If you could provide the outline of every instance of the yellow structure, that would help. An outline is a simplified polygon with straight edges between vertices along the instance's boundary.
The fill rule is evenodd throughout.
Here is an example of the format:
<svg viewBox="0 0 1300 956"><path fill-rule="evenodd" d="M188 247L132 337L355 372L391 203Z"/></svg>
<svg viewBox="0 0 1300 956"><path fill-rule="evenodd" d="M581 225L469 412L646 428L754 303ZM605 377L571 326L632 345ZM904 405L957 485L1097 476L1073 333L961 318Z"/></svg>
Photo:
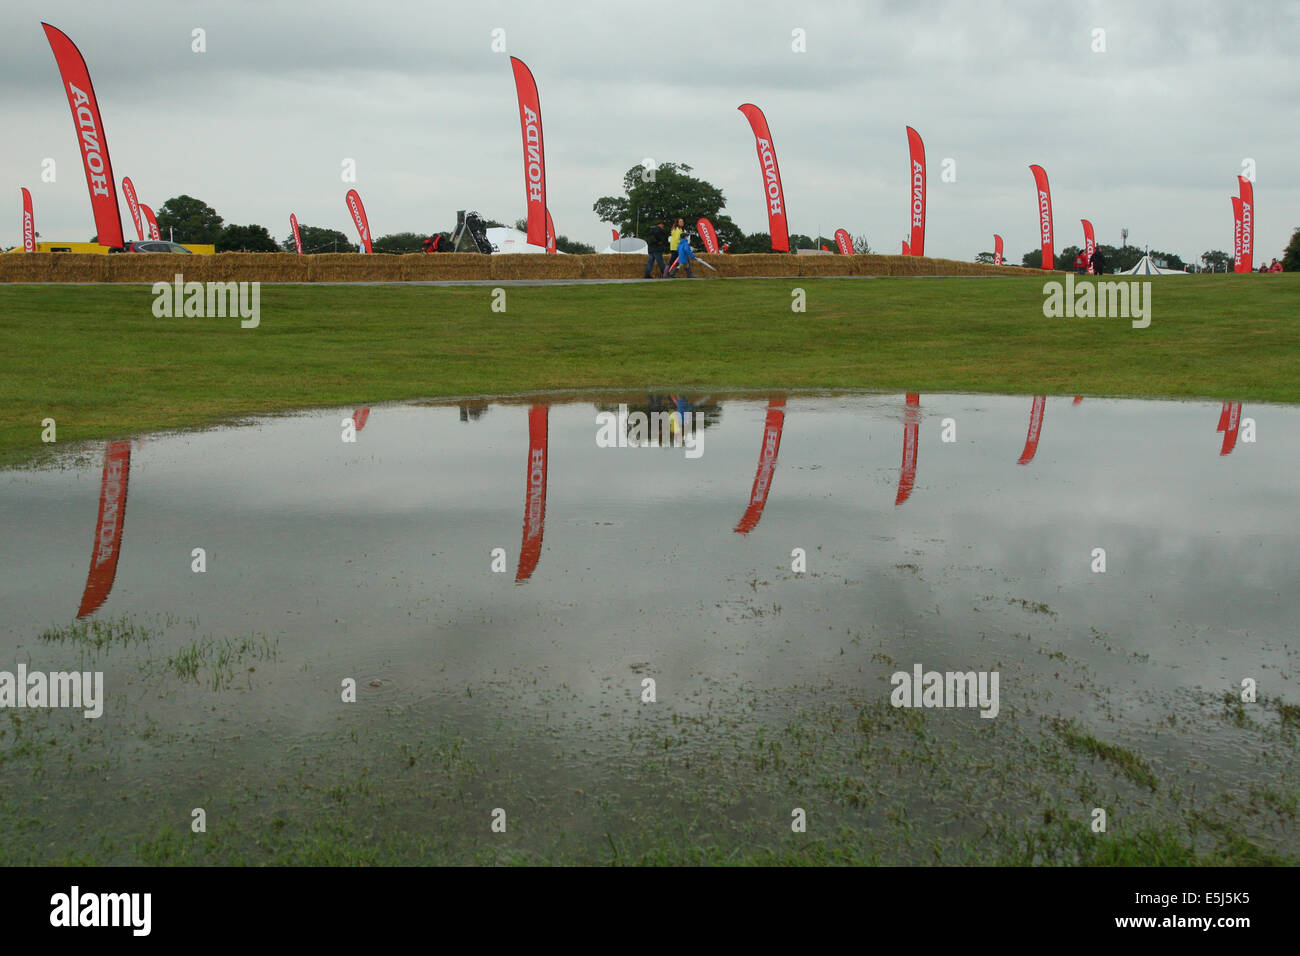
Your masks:
<svg viewBox="0 0 1300 956"><path fill-rule="evenodd" d="M109 253L109 247L91 242L54 242L38 241L35 251L40 252L60 252L86 254L105 254ZM215 254L215 246L211 244L181 244L193 254L210 255ZM20 245L8 251L20 253L24 251Z"/></svg>

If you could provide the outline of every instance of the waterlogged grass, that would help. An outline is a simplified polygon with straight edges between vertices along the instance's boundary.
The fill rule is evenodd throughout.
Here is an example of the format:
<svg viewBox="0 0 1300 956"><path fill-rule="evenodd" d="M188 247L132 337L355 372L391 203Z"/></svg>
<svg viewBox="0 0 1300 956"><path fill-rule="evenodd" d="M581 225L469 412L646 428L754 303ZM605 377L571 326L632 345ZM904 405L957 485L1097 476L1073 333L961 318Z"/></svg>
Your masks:
<svg viewBox="0 0 1300 956"><path fill-rule="evenodd" d="M0 465L28 461L75 441L206 424L289 409L366 404L406 399L584 388L635 389L670 385L708 390L829 388L1161 397L1300 402L1300 276L1191 276L1152 280L1152 324L1137 331L1125 319L1049 319L1042 317L1043 281L1037 278L939 279L932 278L735 280L600 286L509 287L506 313L491 312L491 287L269 286L262 289L260 326L246 331L230 319L155 319L148 285L0 286ZM59 445L42 445L40 422L55 418ZM807 292L807 312L791 313L791 289Z"/></svg>
<svg viewBox="0 0 1300 956"><path fill-rule="evenodd" d="M249 677L256 669L256 663L279 660L277 644L265 635L257 633L236 638L222 638L204 637L190 643L169 655L160 663L146 662L144 669L146 673L160 672L171 675L185 682L204 684L217 691L231 687L238 676Z"/></svg>
<svg viewBox="0 0 1300 956"><path fill-rule="evenodd" d="M152 624L125 616L101 619L92 617L76 620L67 624L52 625L40 633L39 640L48 644L69 644L90 652L110 651L114 648L126 648L135 645L147 644L164 630L177 622L170 615L160 624Z"/></svg>
<svg viewBox="0 0 1300 956"><path fill-rule="evenodd" d="M1102 741L1070 721L1055 721L1055 730L1070 748L1112 764L1134 783L1152 790L1157 789L1157 778L1147 763L1135 753L1123 747Z"/></svg>

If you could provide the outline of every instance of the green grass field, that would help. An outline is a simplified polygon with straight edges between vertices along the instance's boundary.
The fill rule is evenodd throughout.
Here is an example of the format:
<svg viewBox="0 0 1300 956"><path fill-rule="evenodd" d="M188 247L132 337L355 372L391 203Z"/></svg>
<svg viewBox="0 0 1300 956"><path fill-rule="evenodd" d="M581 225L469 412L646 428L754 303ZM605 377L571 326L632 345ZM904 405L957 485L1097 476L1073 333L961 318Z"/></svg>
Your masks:
<svg viewBox="0 0 1300 956"><path fill-rule="evenodd" d="M268 285L262 289L260 326L249 330L230 318L155 318L149 286L0 285L0 397L9 411L0 427L0 465L13 465L41 456L41 420L55 418L59 445L292 409L431 397L502 394L573 388L836 388L1189 398L1300 403L1300 275L1156 277L1150 328L1134 330L1127 319L1043 318L1043 282L1046 278L947 279L935 278L733 280L620 285L506 287L506 311L493 312L491 287ZM806 312L792 312L792 291L806 290Z"/></svg>

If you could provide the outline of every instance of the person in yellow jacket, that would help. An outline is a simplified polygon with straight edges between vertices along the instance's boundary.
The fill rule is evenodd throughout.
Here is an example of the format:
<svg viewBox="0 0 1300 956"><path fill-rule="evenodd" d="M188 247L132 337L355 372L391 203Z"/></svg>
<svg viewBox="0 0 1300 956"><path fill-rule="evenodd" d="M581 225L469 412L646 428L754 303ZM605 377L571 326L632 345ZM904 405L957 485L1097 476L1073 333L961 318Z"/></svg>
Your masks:
<svg viewBox="0 0 1300 956"><path fill-rule="evenodd" d="M684 219L678 218L675 222L674 226L669 235L669 254L668 266L670 271L677 258L679 241L684 229Z"/></svg>

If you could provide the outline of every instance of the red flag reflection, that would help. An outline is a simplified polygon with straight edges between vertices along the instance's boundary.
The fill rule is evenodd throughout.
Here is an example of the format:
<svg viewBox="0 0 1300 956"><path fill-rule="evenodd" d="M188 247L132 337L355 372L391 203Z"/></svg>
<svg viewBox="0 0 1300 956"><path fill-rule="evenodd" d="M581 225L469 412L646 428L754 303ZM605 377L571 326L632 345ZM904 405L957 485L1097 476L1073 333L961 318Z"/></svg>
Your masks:
<svg viewBox="0 0 1300 956"><path fill-rule="evenodd" d="M88 577L77 617L84 617L96 611L108 597L114 582L120 551L128 486L130 462L130 442L111 442L106 446L96 529Z"/></svg>
<svg viewBox="0 0 1300 956"><path fill-rule="evenodd" d="M764 510L779 450L784 421L785 396L771 398L767 409L762 443L748 505L742 517L734 529L736 533L747 534L758 524Z"/></svg>
<svg viewBox="0 0 1300 956"><path fill-rule="evenodd" d="M1226 420L1221 415L1224 435L1220 455L1225 456L1232 452L1236 445L1242 402L1225 404Z"/></svg>
<svg viewBox="0 0 1300 956"><path fill-rule="evenodd" d="M529 408L529 446L527 464L525 508L522 539L516 582L527 581L535 569L539 559L542 544L545 514L548 454L548 406L538 405Z"/></svg>
<svg viewBox="0 0 1300 956"><path fill-rule="evenodd" d="M907 393L903 449L899 483L895 503L897 507L908 500L913 489L917 463L919 431L919 394Z"/></svg>
<svg viewBox="0 0 1300 956"><path fill-rule="evenodd" d="M1045 405L1045 396L1036 396L1033 400L1030 423L1024 448L1018 462L1021 466L1030 463L1033 459L1036 453L1039 441Z"/></svg>

